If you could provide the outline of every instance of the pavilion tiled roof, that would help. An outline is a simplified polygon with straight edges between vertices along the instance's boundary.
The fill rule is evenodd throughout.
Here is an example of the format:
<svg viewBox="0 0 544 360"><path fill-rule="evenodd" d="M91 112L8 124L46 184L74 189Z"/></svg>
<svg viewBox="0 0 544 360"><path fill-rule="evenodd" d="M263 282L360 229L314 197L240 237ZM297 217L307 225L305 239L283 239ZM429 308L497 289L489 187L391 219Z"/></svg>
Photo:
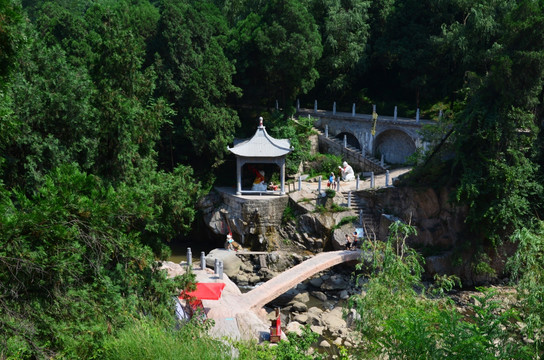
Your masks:
<svg viewBox="0 0 544 360"><path fill-rule="evenodd" d="M237 156L248 157L258 157L269 158L280 157L286 155L292 151L289 139L276 139L270 136L267 132L261 121L260 125L258 127L256 132L252 138L248 139L235 141L233 148L228 147L226 148Z"/></svg>

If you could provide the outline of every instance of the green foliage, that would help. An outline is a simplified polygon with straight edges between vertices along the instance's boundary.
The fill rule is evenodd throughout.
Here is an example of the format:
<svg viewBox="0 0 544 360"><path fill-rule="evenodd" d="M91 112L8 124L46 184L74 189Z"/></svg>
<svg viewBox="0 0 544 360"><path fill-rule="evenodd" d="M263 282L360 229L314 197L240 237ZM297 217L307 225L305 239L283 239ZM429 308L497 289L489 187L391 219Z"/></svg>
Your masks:
<svg viewBox="0 0 544 360"><path fill-rule="evenodd" d="M317 65L321 76L319 80L321 86L326 89L328 94L332 94L337 98L341 98L353 91L355 86L353 80L356 74L361 72L365 62L367 43L370 31L368 12L372 2L365 0L358 0L342 1L336 0L323 2L322 14L317 14L316 19L323 22L320 26L323 49L323 54Z"/></svg>
<svg viewBox="0 0 544 360"><path fill-rule="evenodd" d="M544 254L544 223L539 221L534 230L522 229L515 232L512 239L517 245L517 251L514 257L509 261L508 266L512 274L513 279L517 282L519 300L521 301L521 317L524 324L523 333L527 338L532 340L531 346L535 349L536 354L542 357L544 353L543 338L544 340L544 303L542 300L544 296L544 265L542 261Z"/></svg>
<svg viewBox="0 0 544 360"><path fill-rule="evenodd" d="M422 269L420 256L406 245L405 240L415 230L409 226L398 222L391 225L390 230L391 236L387 242L373 242L366 239L362 245L364 263L357 265L369 279L362 286L362 294L349 298L348 307L356 309L360 319L355 319L355 325L361 336L357 355L363 358L375 358L380 357L418 359L441 359L445 358L466 359L531 359L535 354L534 350L520 342L521 329L517 322L519 318L515 310L506 308L496 298L496 291L482 288L478 289L482 295L473 295L473 302L468 303L469 310L463 315L458 311L454 303L445 299L431 299L427 297L421 279ZM438 283L430 290L435 296L443 294L454 286L457 281L454 277L440 277Z"/></svg>
<svg viewBox="0 0 544 360"><path fill-rule="evenodd" d="M282 224L285 224L296 219L296 214L294 209L289 203L285 208L282 217Z"/></svg>
<svg viewBox="0 0 544 360"><path fill-rule="evenodd" d="M322 214L325 213L330 212L332 213L343 212L347 210L347 208L339 205L335 203L332 203L330 207L330 208L325 207L324 205L316 204L314 212Z"/></svg>
<svg viewBox="0 0 544 360"><path fill-rule="evenodd" d="M331 229L337 229L343 226L343 225L353 223L358 220L358 217L356 216L346 216L348 217L344 217Z"/></svg>
<svg viewBox="0 0 544 360"><path fill-rule="evenodd" d="M536 134L534 110L542 90L542 79L544 75L544 52L541 47L544 40L541 30L543 12L542 4L533 2L520 2L508 13L502 27L490 27L494 31L500 32L500 43L493 43L488 51L492 56L484 74L467 84L469 88L466 106L456 119L456 161L452 173L461 174L456 199L469 206L467 222L475 233L484 239L489 239L495 244L500 243L501 237L507 237L533 217L531 199L540 199L542 195L542 186L535 178L537 167L533 160ZM487 36L484 32L478 36Z"/></svg>
<svg viewBox="0 0 544 360"><path fill-rule="evenodd" d="M25 352L41 358L58 352L69 358L90 358L99 351L101 343L111 329L122 328L127 319L141 313L160 317L171 316L171 295L187 285L191 275L168 282L164 272L157 270L156 258L151 249L160 247L151 243L147 247L141 243L138 231L144 218L152 219L157 215L151 205L133 202L135 196L125 189L118 191L109 186L105 186L99 178L79 172L74 166L64 166L45 176L43 185L30 198L17 190L9 191L2 189L0 207L0 242L4 245L0 251L0 293L3 300L0 304L0 327L11 348L16 344Z"/></svg>
<svg viewBox="0 0 544 360"><path fill-rule="evenodd" d="M161 156L165 165L172 168L180 161L191 164L198 172L209 172L209 167L219 165L227 151L227 145L232 142L234 131L240 124L237 114L226 106L226 98L239 96L240 90L231 83L235 70L234 65L223 52L226 42L227 25L225 19L216 7L206 1L177 1L165 0L161 2L161 16L159 24L159 37L154 41L159 53L158 70L160 78L158 92L172 104L176 114L171 125L164 129L163 136L166 140Z"/></svg>
<svg viewBox="0 0 544 360"><path fill-rule="evenodd" d="M293 174L297 173L300 162L306 161L310 156L310 145L309 137L313 130L313 125L314 119L302 118L296 120L292 118L285 119L280 112L273 112L268 120L272 124L267 127L269 134L276 138L289 139L293 150L286 159L286 170L288 174Z"/></svg>
<svg viewBox="0 0 544 360"><path fill-rule="evenodd" d="M280 341L277 346L269 347L261 346L255 343L247 343L239 342L234 344L238 351L241 359L256 360L301 360L322 359L322 355L318 354L309 354L308 351L312 345L316 343L319 338L319 335L311 330L309 325L306 325L303 329L302 334L298 335L293 332L287 333L288 341Z"/></svg>
<svg viewBox="0 0 544 360"><path fill-rule="evenodd" d="M129 322L124 328L117 332L105 342L101 358L114 360L181 359L230 359L229 347L222 342L209 337L207 332L212 322L200 323L192 320L177 328L170 322L163 322L151 319L143 318Z"/></svg>
<svg viewBox="0 0 544 360"><path fill-rule="evenodd" d="M2 22L2 26L0 28L0 80L6 79L11 71L13 64L13 58L17 50L17 33L15 30L17 25L21 20L21 11L20 7L10 0L0 0L0 18ZM0 92L5 83L4 81L0 81Z"/></svg>
<svg viewBox="0 0 544 360"><path fill-rule="evenodd" d="M455 275L443 275L435 274L433 278L433 284L429 287L428 292L436 296L443 296L447 293L452 290L456 287L462 287L461 281L459 277Z"/></svg>
<svg viewBox="0 0 544 360"><path fill-rule="evenodd" d="M305 3L295 0L273 0L265 2L248 1L250 13L238 22L231 36L230 51L237 60L237 70L236 83L243 88L247 96L246 101L259 104L270 104L278 98L282 107L287 110L299 93L306 93L313 88L315 81L319 75L316 69L316 64L322 53L323 48L315 20L308 11Z"/></svg>
<svg viewBox="0 0 544 360"><path fill-rule="evenodd" d="M342 157L332 154L317 154L308 158L309 162L310 172L312 176L322 175L324 179L328 179L331 172L336 174L338 171L338 167L342 162Z"/></svg>
<svg viewBox="0 0 544 360"><path fill-rule="evenodd" d="M326 197L330 198L334 198L336 195L336 191L329 188L325 190Z"/></svg>

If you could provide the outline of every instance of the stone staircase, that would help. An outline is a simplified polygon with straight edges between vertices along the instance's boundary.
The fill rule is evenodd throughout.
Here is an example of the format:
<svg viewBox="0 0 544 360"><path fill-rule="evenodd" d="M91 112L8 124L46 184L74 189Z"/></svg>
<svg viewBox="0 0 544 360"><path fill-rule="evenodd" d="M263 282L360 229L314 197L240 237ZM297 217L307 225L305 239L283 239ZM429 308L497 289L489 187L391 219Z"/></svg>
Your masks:
<svg viewBox="0 0 544 360"><path fill-rule="evenodd" d="M374 215L371 211L366 201L361 197L357 191L351 191L351 209L359 215L362 210L362 218L363 226L362 226L365 230L365 234L372 239L377 238L379 230L379 218ZM349 191L341 191L347 202Z"/></svg>
<svg viewBox="0 0 544 360"><path fill-rule="evenodd" d="M359 149L349 144L345 148L344 145L343 140L333 137L329 136L327 139L335 145L335 147L343 150L351 155L350 158L359 158L364 161L371 163L373 168L380 168L382 173L390 167L386 164L382 165L380 161L366 153L364 157L362 155L362 151ZM319 135L324 137L324 133L321 129L315 128L314 129ZM366 165L361 167L367 167Z"/></svg>

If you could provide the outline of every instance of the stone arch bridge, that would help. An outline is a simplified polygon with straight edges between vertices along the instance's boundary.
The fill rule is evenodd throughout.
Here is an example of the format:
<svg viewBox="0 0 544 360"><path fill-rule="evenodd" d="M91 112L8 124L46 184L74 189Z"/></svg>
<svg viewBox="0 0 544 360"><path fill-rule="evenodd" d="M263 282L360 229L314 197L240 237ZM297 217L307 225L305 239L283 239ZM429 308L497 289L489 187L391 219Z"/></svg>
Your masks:
<svg viewBox="0 0 544 360"><path fill-rule="evenodd" d="M315 126L330 137L335 137L343 141L345 135L348 145L367 155L379 158L390 164L404 164L407 158L419 148L427 149L428 144L424 142L419 131L423 125L435 125L436 121L428 120L404 118L378 115L375 131L375 136L371 134L373 123L372 114L360 114L312 109L304 109L298 108L297 116L311 116L317 119Z"/></svg>

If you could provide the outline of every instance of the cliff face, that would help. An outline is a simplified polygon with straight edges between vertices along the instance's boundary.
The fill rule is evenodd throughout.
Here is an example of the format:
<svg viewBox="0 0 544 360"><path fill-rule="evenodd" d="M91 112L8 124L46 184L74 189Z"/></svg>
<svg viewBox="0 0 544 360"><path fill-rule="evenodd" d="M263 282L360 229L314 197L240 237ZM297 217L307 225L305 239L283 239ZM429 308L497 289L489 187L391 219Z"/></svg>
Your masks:
<svg viewBox="0 0 544 360"><path fill-rule="evenodd" d="M357 193L365 200L374 214L380 216L379 234L378 238L382 240L387 238L389 224L397 218L414 226L417 231L417 236L412 236L407 240L408 244L418 250L425 257L425 268L427 276L433 276L437 274L454 274L460 277L464 284L469 286L481 284L496 280L504 276L505 263L508 257L512 255L515 250L513 244L507 243L498 248L492 248L476 249L471 247L471 234L465 223L468 207L456 205L449 200L454 189L443 188L439 189L402 187L392 187L378 190Z"/></svg>

